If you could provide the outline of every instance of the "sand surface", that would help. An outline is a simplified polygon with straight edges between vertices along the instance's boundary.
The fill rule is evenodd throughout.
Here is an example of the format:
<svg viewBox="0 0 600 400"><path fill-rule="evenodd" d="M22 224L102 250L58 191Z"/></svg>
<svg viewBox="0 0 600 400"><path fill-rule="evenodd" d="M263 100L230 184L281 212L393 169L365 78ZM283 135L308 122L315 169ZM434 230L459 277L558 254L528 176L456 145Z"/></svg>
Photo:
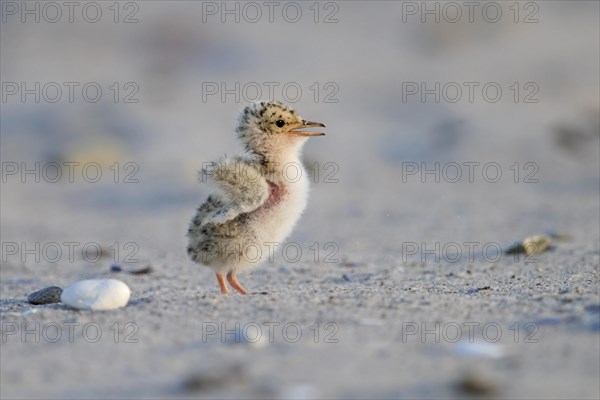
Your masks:
<svg viewBox="0 0 600 400"><path fill-rule="evenodd" d="M1 398L460 398L470 393L482 397L519 398L600 398L600 264L599 5L593 1L520 2L518 18L509 3L499 2L503 16L495 23L478 8L471 23L464 8L462 18L454 23L448 3L428 2L441 11L439 24L430 16L421 23L420 2L319 2L317 17L310 3L301 3L301 18L293 24L294 10L279 2L270 23L267 7L254 23L255 11L237 2L240 19L222 14L221 2L151 1L119 4L119 16L102 1L100 21L91 24L76 8L71 24L66 7L59 22L49 22L55 11L47 9L38 23L3 10L0 61L4 97L1 104L1 214L0 321L1 325L0 394ZM187 224L209 189L195 180L202 163L242 151L233 134L237 114L259 87L265 100L272 86L275 99L290 103L304 118L327 123L327 136L310 140L303 153L312 183L309 206L289 240L275 252L273 260L238 278L253 294L221 296L212 272L192 263L185 253ZM125 309L101 312L77 311L60 304L34 306L27 302L27 294L50 285L64 286L84 278L116 278L128 283L133 296ZM526 236L551 232L571 236L548 251L531 257L498 254ZM38 103L33 95L7 94L16 87L40 85ZM78 83L71 103L65 82ZM63 88L62 98L52 103L55 87L52 82ZM408 94L422 84L434 94ZM89 101L96 85L103 90L98 102ZM128 273L151 265L150 274ZM491 101L498 86L503 93L497 101ZM64 175L54 180L56 164ZM110 272L114 263L126 271Z"/></svg>

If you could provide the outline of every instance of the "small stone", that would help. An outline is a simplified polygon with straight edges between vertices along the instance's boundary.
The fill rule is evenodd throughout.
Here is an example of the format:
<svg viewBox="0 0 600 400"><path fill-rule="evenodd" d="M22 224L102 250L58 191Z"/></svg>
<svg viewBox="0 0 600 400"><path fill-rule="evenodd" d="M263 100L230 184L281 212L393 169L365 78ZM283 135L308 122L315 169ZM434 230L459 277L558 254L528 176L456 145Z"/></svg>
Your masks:
<svg viewBox="0 0 600 400"><path fill-rule="evenodd" d="M590 144L594 139L597 129L596 127L592 127L587 124L583 125L567 124L564 123L554 128L554 138L558 147L574 155L578 154L583 150L590 146Z"/></svg>
<svg viewBox="0 0 600 400"><path fill-rule="evenodd" d="M525 250L522 244L523 243L515 243L512 245L508 246L505 250L505 254L518 254L525 253Z"/></svg>
<svg viewBox="0 0 600 400"><path fill-rule="evenodd" d="M32 293L27 298L28 302L36 305L47 304L59 303L61 300L61 296L63 289L57 286L50 286Z"/></svg>
<svg viewBox="0 0 600 400"><path fill-rule="evenodd" d="M496 394L498 391L498 385L489 378L485 377L479 373L471 372L467 372L457 383L457 388L460 392L471 395L488 396Z"/></svg>
<svg viewBox="0 0 600 400"><path fill-rule="evenodd" d="M235 364L229 366L198 371L187 377L183 382L183 387L186 391L191 392L210 390L217 388L226 386L233 382L238 383L245 379L245 368L240 364Z"/></svg>
<svg viewBox="0 0 600 400"><path fill-rule="evenodd" d="M344 273L342 276L343 280L349 282L359 281L360 282L365 281L370 279L373 275L372 273L361 273L349 275Z"/></svg>
<svg viewBox="0 0 600 400"><path fill-rule="evenodd" d="M486 342L477 342L479 341L472 342L460 341L454 345L453 349L453 353L462 356L472 356L485 358L500 359L505 357L505 350L503 346L499 344Z"/></svg>
<svg viewBox="0 0 600 400"><path fill-rule="evenodd" d="M131 290L124 282L113 279L91 279L76 282L70 285L62 292L61 301L67 305L77 309L103 310L107 310L119 308L126 306L129 300L131 294Z"/></svg>
<svg viewBox="0 0 600 400"><path fill-rule="evenodd" d="M547 235L541 234L543 235L536 235L525 238L522 243L525 252L528 256L532 256L543 252L548 249L552 241L551 237Z"/></svg>
<svg viewBox="0 0 600 400"><path fill-rule="evenodd" d="M138 269L133 269L126 267L124 267L118 264L112 264L110 268L111 272L125 272L134 275L139 275L148 274L152 272L153 272L153 267L149 265L146 266Z"/></svg>
<svg viewBox="0 0 600 400"><path fill-rule="evenodd" d="M485 286L483 287L469 289L465 291L465 294L470 294L479 293L477 292L484 290L488 290L492 288L489 286Z"/></svg>
<svg viewBox="0 0 600 400"><path fill-rule="evenodd" d="M112 264L110 268L111 272L120 272L122 271L122 267L118 264Z"/></svg>
<svg viewBox="0 0 600 400"><path fill-rule="evenodd" d="M153 272L153 270L152 266L147 266L140 269L135 270L131 270L127 271L131 274L136 275L150 274L149 273Z"/></svg>

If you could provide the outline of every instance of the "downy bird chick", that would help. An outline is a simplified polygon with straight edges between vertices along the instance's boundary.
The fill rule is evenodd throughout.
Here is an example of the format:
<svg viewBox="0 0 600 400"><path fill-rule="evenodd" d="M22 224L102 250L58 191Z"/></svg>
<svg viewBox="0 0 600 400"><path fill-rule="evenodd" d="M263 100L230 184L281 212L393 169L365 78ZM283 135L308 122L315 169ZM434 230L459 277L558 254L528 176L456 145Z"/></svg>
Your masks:
<svg viewBox="0 0 600 400"><path fill-rule="evenodd" d="M200 173L201 182L212 180L221 192L209 196L198 209L190 224L187 236L189 240L187 251L192 260L214 270L222 293L228 293L225 276L231 287L243 295L249 293L236 279L236 273L263 262L272 252L276 243L281 243L291 232L307 204L308 190L308 179L300 158L301 149L308 137L325 135L321 132L303 131L307 127L325 127L323 123L310 122L303 119L292 109L278 102L260 102L249 104L241 113L236 131L248 152L245 156L226 157L203 168ZM285 175L291 165L302 173L300 178L295 174L291 178Z"/></svg>

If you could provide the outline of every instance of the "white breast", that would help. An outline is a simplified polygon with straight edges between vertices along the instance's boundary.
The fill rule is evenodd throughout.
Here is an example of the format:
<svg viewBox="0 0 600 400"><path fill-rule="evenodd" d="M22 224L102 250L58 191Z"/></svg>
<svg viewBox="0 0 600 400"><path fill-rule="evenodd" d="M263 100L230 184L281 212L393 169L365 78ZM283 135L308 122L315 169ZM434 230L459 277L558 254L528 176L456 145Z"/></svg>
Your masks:
<svg viewBox="0 0 600 400"><path fill-rule="evenodd" d="M269 198L264 205L255 211L254 225L254 230L263 242L275 242L280 243L285 240L292 230L306 207L309 189L306 171L301 167L302 175L298 178L290 179L284 176L277 183L269 182L271 190Z"/></svg>

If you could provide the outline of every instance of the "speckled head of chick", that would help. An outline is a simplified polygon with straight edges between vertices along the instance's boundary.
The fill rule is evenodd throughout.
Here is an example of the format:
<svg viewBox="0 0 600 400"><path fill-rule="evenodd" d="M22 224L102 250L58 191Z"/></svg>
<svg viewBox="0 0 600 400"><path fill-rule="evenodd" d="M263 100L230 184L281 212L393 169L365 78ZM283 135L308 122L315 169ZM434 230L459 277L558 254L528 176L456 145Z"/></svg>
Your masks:
<svg viewBox="0 0 600 400"><path fill-rule="evenodd" d="M291 108L279 102L272 101L268 102L263 101L253 103L245 107L240 114L236 131L238 135L248 150L263 156L275 155L279 151L283 151L287 148L293 149L302 145L308 137L326 135L321 132L309 131L305 128L318 127L326 127L322 123L306 121Z"/></svg>
<svg viewBox="0 0 600 400"><path fill-rule="evenodd" d="M222 294L228 293L227 283L239 293L244 294L249 292L237 281L236 274L264 262L273 251L273 244L277 245L287 238L307 205L309 181L300 157L300 149L309 136L323 136L325 133L307 130L312 127L326 127L321 123L306 121L290 108L278 102L258 102L249 105L242 110L237 129L237 134L246 146L247 154L242 156L226 157L203 168L201 176L216 184L219 190L209 196L198 209L190 224L187 235L189 239L187 251L192 260L214 270ZM287 178L286 167L292 162L301 171L292 179ZM248 257L248 250L255 252L256 257Z"/></svg>

